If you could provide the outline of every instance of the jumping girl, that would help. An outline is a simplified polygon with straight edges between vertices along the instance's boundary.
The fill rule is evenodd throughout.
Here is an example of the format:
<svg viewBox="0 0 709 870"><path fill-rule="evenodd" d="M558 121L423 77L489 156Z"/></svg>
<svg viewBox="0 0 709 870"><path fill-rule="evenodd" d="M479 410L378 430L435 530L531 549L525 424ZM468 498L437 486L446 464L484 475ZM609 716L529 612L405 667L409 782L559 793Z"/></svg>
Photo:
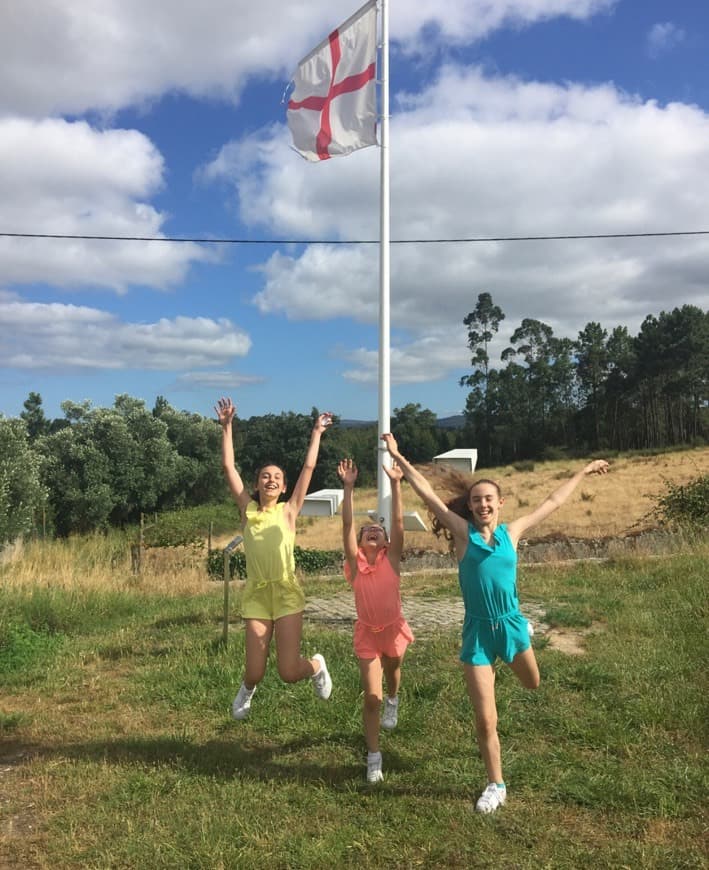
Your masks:
<svg viewBox="0 0 709 870"><path fill-rule="evenodd" d="M323 656L318 654L309 659L303 658L300 652L304 603L304 594L295 574L294 547L296 518L303 505L316 463L322 434L332 423L331 414L321 414L315 422L303 466L290 498L286 501L278 501L286 489L286 474L280 466L270 463L258 469L254 494L248 493L234 463L232 424L236 409L230 398L220 398L215 408L222 431L222 466L229 488L241 512L247 575L242 601L242 613L246 627L246 660L243 681L232 705L232 716L239 721L249 716L253 696L258 684L264 677L271 639L275 633L278 672L283 682L292 683L311 677L317 697L326 701L331 694L332 682Z"/></svg>
<svg viewBox="0 0 709 870"><path fill-rule="evenodd" d="M482 479L469 486L455 498L446 503L436 494L427 479L401 455L393 435L385 433L382 437L390 454L402 469L404 476L434 515L433 529L437 534L442 530L452 543L458 561L459 579L465 607L460 658L463 663L468 693L474 707L479 748L487 771L488 784L476 804L476 811L492 813L506 801L506 787L503 779L495 697L495 662L498 657L507 663L525 688L536 689L540 681L539 669L531 646L527 621L520 611L516 588L517 546L523 533L538 524L564 503L586 475L607 473L608 463L603 460L592 461L566 481L531 513L506 524L499 523L501 509L504 502L499 487L494 481Z"/></svg>
<svg viewBox="0 0 709 870"><path fill-rule="evenodd" d="M352 459L343 459L338 466L338 475L343 483L344 495L342 510L345 575L354 592L357 617L354 633L354 649L358 659L364 696L363 719L367 751L367 782L374 783L383 780L382 757L379 746L380 726L389 731L397 726L402 662L407 646L415 639L402 613L400 594L400 561L403 548L404 530L401 488L402 470L396 466L383 468L391 481L392 503L391 533L389 540L385 529L379 524L364 524L356 534L353 522L353 493L358 471ZM386 680L387 694L380 723L383 690L383 676Z"/></svg>

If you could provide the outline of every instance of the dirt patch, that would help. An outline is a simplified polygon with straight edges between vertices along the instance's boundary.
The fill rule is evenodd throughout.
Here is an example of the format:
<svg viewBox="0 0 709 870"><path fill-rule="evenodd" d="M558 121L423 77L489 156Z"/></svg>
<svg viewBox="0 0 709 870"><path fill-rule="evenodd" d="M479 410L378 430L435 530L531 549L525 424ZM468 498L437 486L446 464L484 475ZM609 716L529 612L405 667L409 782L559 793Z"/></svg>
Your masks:
<svg viewBox="0 0 709 870"><path fill-rule="evenodd" d="M548 640L548 645L550 649L555 649L568 655L580 656L585 654L585 638L591 634L603 630L601 623L595 623L588 627L579 629L567 628L550 628L544 633Z"/></svg>
<svg viewBox="0 0 709 870"><path fill-rule="evenodd" d="M34 833L36 829L36 817L29 811L34 807L31 805L21 813L15 814L0 822L0 837L7 838L13 838L26 837Z"/></svg>

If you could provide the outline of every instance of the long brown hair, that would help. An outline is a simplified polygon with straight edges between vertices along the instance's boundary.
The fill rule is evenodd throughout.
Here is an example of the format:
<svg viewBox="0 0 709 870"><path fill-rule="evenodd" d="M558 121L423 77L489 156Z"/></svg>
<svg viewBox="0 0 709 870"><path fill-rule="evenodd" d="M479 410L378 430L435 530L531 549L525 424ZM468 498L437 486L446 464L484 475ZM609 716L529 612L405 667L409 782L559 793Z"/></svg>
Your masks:
<svg viewBox="0 0 709 870"><path fill-rule="evenodd" d="M448 500L443 499L448 509L470 523L474 520L469 504L470 494L473 488L481 484L489 484L495 488L500 498L502 497L501 488L496 481L486 478L474 479L469 475L447 466L431 466L429 475L435 478L436 488L441 489L450 494ZM453 538L450 530L443 525L433 513L429 511L433 531L437 537L444 536L452 549L453 543Z"/></svg>

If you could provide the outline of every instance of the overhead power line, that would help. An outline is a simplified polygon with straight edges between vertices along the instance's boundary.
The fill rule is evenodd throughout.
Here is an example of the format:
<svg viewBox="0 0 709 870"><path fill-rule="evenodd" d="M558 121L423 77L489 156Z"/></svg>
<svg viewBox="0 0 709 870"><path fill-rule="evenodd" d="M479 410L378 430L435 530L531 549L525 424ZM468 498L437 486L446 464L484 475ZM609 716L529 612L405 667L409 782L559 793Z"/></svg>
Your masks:
<svg viewBox="0 0 709 870"><path fill-rule="evenodd" d="M222 238L129 236L0 232L0 237L8 238L101 241L128 241L239 245L368 245L379 244L379 239L270 239ZM709 230L621 233L571 234L515 236L491 236L452 238L436 238L392 239L391 244L401 245L416 244L450 244L496 242L547 241L578 240L651 238L709 235Z"/></svg>

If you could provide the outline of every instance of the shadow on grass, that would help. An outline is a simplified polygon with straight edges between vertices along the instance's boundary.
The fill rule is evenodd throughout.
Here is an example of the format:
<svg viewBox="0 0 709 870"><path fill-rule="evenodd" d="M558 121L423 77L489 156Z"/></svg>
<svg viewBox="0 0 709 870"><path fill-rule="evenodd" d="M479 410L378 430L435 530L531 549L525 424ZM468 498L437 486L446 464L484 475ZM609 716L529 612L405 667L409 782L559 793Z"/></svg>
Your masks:
<svg viewBox="0 0 709 870"><path fill-rule="evenodd" d="M423 785L418 776L419 761L409 756L404 757L393 751L385 751L385 776L397 777L393 782L387 778L374 786L367 784L365 777L366 768L361 734L349 732L341 732L315 737L308 735L278 744L253 746L244 741L212 740L202 744L179 738L123 738L112 741L101 741L56 745L44 745L15 742L0 747L0 765L18 766L38 761L62 759L86 763L108 764L127 767L171 768L221 780L244 779L326 785L337 791L359 791L375 795L431 797L457 799L468 794L467 788L433 780ZM321 746L331 760L322 761L293 757L298 753L316 754ZM349 758L339 761L332 759L333 749L338 749ZM352 761L351 756L361 757L361 762Z"/></svg>

